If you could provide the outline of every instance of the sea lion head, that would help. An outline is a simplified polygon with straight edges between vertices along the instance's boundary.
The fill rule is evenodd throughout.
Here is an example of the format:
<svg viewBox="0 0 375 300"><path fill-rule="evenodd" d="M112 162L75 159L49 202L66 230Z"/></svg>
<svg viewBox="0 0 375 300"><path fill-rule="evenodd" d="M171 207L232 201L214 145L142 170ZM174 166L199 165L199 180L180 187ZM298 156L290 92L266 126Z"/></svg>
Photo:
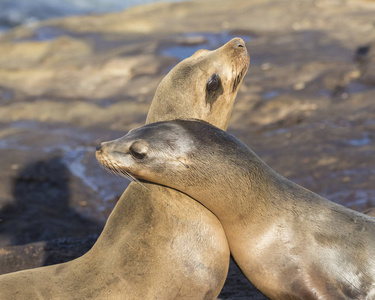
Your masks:
<svg viewBox="0 0 375 300"><path fill-rule="evenodd" d="M202 186L201 180L207 181L213 178L226 169L226 161L233 156L241 164L241 155L246 155L247 147L231 135L204 121L192 119L174 120L154 123L132 130L126 135L116 140L102 143L97 149L96 156L99 162L108 169L120 174L125 174L131 177L156 183L178 189L198 186ZM201 170L208 170L213 174L203 174ZM209 169L206 164L210 164Z"/></svg>
<svg viewBox="0 0 375 300"><path fill-rule="evenodd" d="M183 128L173 122L157 122L139 128L133 129L126 135L116 140L101 143L97 148L96 155L99 162L106 168L119 174L128 175L130 178L134 176L139 179L149 178L150 175L156 172L162 172L173 165L176 169L188 167L185 157L190 151L194 151L194 144L186 139L182 140L177 137L182 134ZM170 158L175 157L175 159Z"/></svg>
<svg viewBox="0 0 375 300"><path fill-rule="evenodd" d="M190 57L184 60L177 65L167 74L158 87L151 105L147 118L146 123L153 123L159 121L188 118L192 118L203 119L220 128L226 129L228 121L239 86L249 67L250 58L244 42L241 38L235 38L216 50L211 51L203 49L197 51Z"/></svg>

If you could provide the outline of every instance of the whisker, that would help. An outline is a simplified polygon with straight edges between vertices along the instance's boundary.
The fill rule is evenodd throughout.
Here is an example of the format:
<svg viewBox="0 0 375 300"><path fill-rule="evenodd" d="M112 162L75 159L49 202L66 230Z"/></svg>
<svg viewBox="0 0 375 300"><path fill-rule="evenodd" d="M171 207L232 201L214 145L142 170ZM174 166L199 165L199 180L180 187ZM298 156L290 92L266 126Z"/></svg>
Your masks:
<svg viewBox="0 0 375 300"><path fill-rule="evenodd" d="M126 171L121 168L118 164L114 163L113 162L113 166L117 173L121 176L128 179L128 180L133 181L134 179L130 176L128 175Z"/></svg>
<svg viewBox="0 0 375 300"><path fill-rule="evenodd" d="M139 184L145 188L147 189L147 187L140 182L142 181L140 181L118 165L119 164L113 163L114 166L119 173L121 175L131 181L133 181Z"/></svg>
<svg viewBox="0 0 375 300"><path fill-rule="evenodd" d="M110 161L109 162L107 158L102 158L104 159L105 167L106 165L106 170L110 173L116 176L116 177L120 177L120 175L116 171Z"/></svg>
<svg viewBox="0 0 375 300"><path fill-rule="evenodd" d="M101 154L98 160L102 168L108 172L118 177L126 178L128 180L133 181L140 184L144 188L148 189L145 185L141 183L138 179L133 176L128 172L122 168L115 162L111 161L109 158L102 155Z"/></svg>

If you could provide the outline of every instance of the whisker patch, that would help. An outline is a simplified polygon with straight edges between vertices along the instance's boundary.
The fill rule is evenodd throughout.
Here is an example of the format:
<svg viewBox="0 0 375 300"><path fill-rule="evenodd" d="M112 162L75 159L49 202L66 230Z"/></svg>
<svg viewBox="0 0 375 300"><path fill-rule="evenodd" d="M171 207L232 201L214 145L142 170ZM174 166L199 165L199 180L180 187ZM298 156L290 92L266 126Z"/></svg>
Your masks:
<svg viewBox="0 0 375 300"><path fill-rule="evenodd" d="M108 172L116 176L116 177L120 177L125 178L131 181L133 181L139 184L145 188L147 189L147 187L143 184L136 178L116 163L112 161L106 157L102 155L101 155L99 159L98 159L100 163L102 168Z"/></svg>

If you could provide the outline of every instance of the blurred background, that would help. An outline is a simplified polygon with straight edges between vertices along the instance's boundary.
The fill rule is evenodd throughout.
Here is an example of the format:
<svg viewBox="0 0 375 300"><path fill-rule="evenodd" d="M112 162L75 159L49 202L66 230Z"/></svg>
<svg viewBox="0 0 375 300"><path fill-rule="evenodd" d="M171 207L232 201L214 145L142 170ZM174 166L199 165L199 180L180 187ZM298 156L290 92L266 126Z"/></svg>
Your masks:
<svg viewBox="0 0 375 300"><path fill-rule="evenodd" d="M44 20L54 18L63 17L71 15L83 15L105 13L124 10L125 9L133 6L162 1L162 0L108 0L69 0L65 1L51 0L37 0L33 1L21 0L0 0L0 30L7 30L20 25L25 25ZM182 0L174 0L175 3Z"/></svg>
<svg viewBox="0 0 375 300"><path fill-rule="evenodd" d="M251 65L239 91L228 129L251 147L257 154L279 173L331 200L359 211L375 205L375 1L363 0L248 0L212 0L163 2L159 1L78 0L60 1L20 1L0 0L0 273L72 259L84 253L95 241L111 211L129 182L105 172L95 160L94 149L100 142L120 137L132 128L142 125L159 82L172 67L201 48L215 49L237 35L244 39L251 57Z"/></svg>

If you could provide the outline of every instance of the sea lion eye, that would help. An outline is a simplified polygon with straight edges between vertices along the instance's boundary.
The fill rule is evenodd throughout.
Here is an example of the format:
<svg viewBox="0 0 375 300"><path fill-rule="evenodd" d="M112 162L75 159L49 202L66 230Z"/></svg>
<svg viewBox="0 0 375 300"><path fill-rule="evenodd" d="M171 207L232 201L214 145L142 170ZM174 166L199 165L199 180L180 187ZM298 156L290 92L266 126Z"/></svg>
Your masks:
<svg viewBox="0 0 375 300"><path fill-rule="evenodd" d="M209 78L209 79L207 83L207 87L206 87L209 92L217 90L219 88L221 79L220 78L219 74L215 73Z"/></svg>
<svg viewBox="0 0 375 300"><path fill-rule="evenodd" d="M137 152L131 149L130 148L130 153L134 158L139 159L143 159L145 157L145 153L143 153Z"/></svg>
<svg viewBox="0 0 375 300"><path fill-rule="evenodd" d="M133 158L141 160L140 159L146 158L145 157L147 153L148 147L148 146L146 142L144 141L136 141L130 146L129 151L129 152Z"/></svg>

